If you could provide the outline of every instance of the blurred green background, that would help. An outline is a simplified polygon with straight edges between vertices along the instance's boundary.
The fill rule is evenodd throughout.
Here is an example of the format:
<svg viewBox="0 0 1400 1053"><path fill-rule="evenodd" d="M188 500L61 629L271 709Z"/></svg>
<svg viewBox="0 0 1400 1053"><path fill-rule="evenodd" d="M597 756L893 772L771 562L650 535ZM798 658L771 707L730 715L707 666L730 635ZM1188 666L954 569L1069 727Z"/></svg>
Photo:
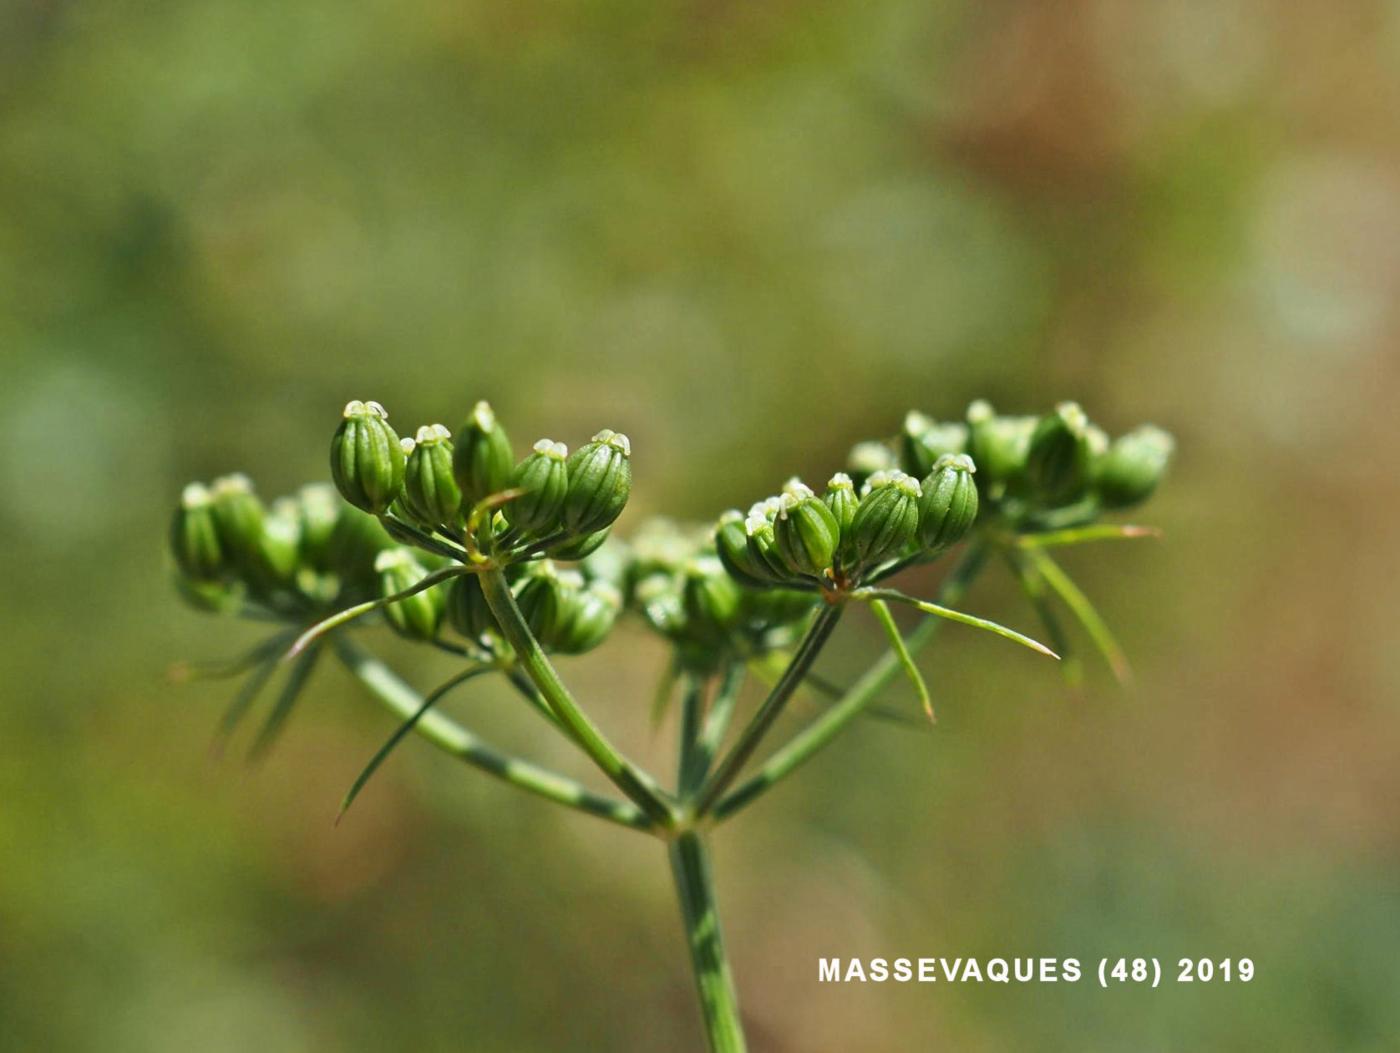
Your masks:
<svg viewBox="0 0 1400 1053"><path fill-rule="evenodd" d="M660 510L697 519L762 496L793 472L824 479L856 439L893 432L908 407L954 416L978 394L1019 411L1073 396L1112 431L1152 419L1180 437L1170 485L1141 515L1167 537L1066 554L1135 657L1140 686L1125 694L1097 666L1077 699L1035 658L952 628L929 655L942 721L931 735L868 722L723 832L715 850L729 941L756 1050L1384 1050L1400 1035L1400 832L1396 648L1400 445L1394 439L1400 292L1400 7L1367 3L628 3L0 2L0 335L6 415L0 458L4 704L0 706L0 1047L7 1051L698 1050L698 1020L663 853L656 843L526 798L413 743L393 758L339 829L330 824L342 792L392 724L341 672L324 668L274 757L257 772L207 749L230 684L169 685L172 661L232 653L248 631L183 609L169 586L164 524L183 482L243 468L269 496L326 476L325 444L347 398L379 398L399 425L459 420L475 398L490 397L519 441L545 434L576 444L604 424L632 435L637 483L628 523ZM817 986L818 955L1251 956L1254 983L1102 992L1095 986ZM664 767L673 733L649 731L645 705L663 648L635 628L564 670L604 726L641 760ZM582 776L578 758L505 694L482 687L452 709L497 740ZM852 618L823 667L849 679L881 644L870 624ZM1003 578L988 577L965 605L1023 628L1034 623ZM423 687L451 665L384 641Z"/></svg>

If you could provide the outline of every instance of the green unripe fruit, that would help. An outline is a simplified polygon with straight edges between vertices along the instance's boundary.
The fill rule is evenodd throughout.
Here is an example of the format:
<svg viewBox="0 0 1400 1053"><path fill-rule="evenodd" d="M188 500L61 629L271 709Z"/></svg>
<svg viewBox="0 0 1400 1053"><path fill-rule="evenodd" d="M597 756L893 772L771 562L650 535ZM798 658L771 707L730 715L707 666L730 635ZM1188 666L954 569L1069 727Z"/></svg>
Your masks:
<svg viewBox="0 0 1400 1053"><path fill-rule="evenodd" d="M1095 464L1105 456L1111 445L1109 437L1105 431L1096 424L1090 423L1086 429L1086 438L1089 446L1091 459Z"/></svg>
<svg viewBox="0 0 1400 1053"><path fill-rule="evenodd" d="M1166 471L1174 449L1174 441L1169 433L1152 425L1144 425L1116 439L1097 465L1095 481L1099 497L1104 505L1111 508L1126 508L1146 500L1155 490Z"/></svg>
<svg viewBox="0 0 1400 1053"><path fill-rule="evenodd" d="M859 504L859 499L856 495L853 480L845 473L838 473L829 480L823 499L826 506L832 513L836 521L842 538L849 536L852 521Z"/></svg>
<svg viewBox="0 0 1400 1053"><path fill-rule="evenodd" d="M485 401L478 401L467 421L458 429L453 450L453 475L460 492L464 508L468 509L485 498L506 489L515 460L510 441L497 420L491 406Z"/></svg>
<svg viewBox="0 0 1400 1053"><path fill-rule="evenodd" d="M765 580L776 583L786 581L792 576L776 546L774 523L775 514L764 502L753 507L745 521L746 545L750 564L754 566Z"/></svg>
<svg viewBox="0 0 1400 1053"><path fill-rule="evenodd" d="M563 561L579 561L589 556L606 542L612 527L605 527L591 533L567 540L549 550L551 558Z"/></svg>
<svg viewBox="0 0 1400 1053"><path fill-rule="evenodd" d="M353 400L344 408L342 421L331 442L330 465L335 485L345 499L357 508L375 515L384 514L400 493L404 478L405 457L399 438L387 422L387 413L379 403Z"/></svg>
<svg viewBox="0 0 1400 1053"><path fill-rule="evenodd" d="M633 591L633 602L646 620L655 630L672 639L678 638L684 631L687 620L684 612L681 595L674 576L656 573L644 576L636 581Z"/></svg>
<svg viewBox="0 0 1400 1053"><path fill-rule="evenodd" d="M629 577L629 568L632 562L632 549L627 543L617 540L611 540L606 542L584 558L578 568L589 583L606 583L624 595L624 600Z"/></svg>
<svg viewBox="0 0 1400 1053"><path fill-rule="evenodd" d="M998 416L986 400L976 400L967 410L968 439L967 449L978 468L978 481L986 492L999 485L1017 482L1024 474L1031 433L1035 427L1034 418Z"/></svg>
<svg viewBox="0 0 1400 1053"><path fill-rule="evenodd" d="M180 570L190 580L200 582L215 582L221 577L226 567L225 554L214 515L212 494L200 483L191 483L182 490L180 502L173 516L170 531L171 551Z"/></svg>
<svg viewBox="0 0 1400 1053"><path fill-rule="evenodd" d="M785 495L782 507L774 523L774 534L777 550L787 567L797 574L819 576L830 567L841 538L840 526L833 512L820 500L807 491L808 496L795 498L791 494Z"/></svg>
<svg viewBox="0 0 1400 1053"><path fill-rule="evenodd" d="M375 582L375 559L380 553L393 547L394 543L376 518L346 504L342 504L339 516L327 547L328 569L337 575L343 584L359 588L370 586Z"/></svg>
<svg viewBox="0 0 1400 1053"><path fill-rule="evenodd" d="M933 469L921 484L922 495L919 506L920 537L924 547L931 551L941 550L954 544L963 537L975 522L978 509L978 495L973 475L976 469L972 459L964 454L946 454L938 459Z"/></svg>
<svg viewBox="0 0 1400 1053"><path fill-rule="evenodd" d="M847 470L857 486L861 485L876 472L892 470L899 467L899 455L885 442L871 440L858 443L850 451L847 461Z"/></svg>
<svg viewBox="0 0 1400 1053"><path fill-rule="evenodd" d="M291 498L281 498L274 502L269 515L264 518L257 546L258 577L263 585L271 587L286 587L294 581L301 562L301 516L298 502Z"/></svg>
<svg viewBox="0 0 1400 1053"><path fill-rule="evenodd" d="M259 548L266 513L247 476L237 473L216 479L211 487L213 517L224 553L232 565L242 574L254 573L258 568Z"/></svg>
<svg viewBox="0 0 1400 1053"><path fill-rule="evenodd" d="M961 453L967 448L968 428L962 423L940 423L916 411L911 411L906 417L900 439L901 464L904 471L916 478L922 478L930 472L937 461L942 455Z"/></svg>
<svg viewBox="0 0 1400 1053"><path fill-rule="evenodd" d="M728 510L721 516L715 531L715 545L718 558L728 573L740 583L755 588L761 588L771 583L771 576L764 565L756 561L749 549L744 517L738 510Z"/></svg>
<svg viewBox="0 0 1400 1053"><path fill-rule="evenodd" d="M1036 495L1048 504L1057 506L1069 503L1084 495L1090 482L1091 460L1087 418L1077 403L1067 402L1057 406L1055 412L1044 417L1037 423L1030 440L1026 463L1026 479Z"/></svg>
<svg viewBox="0 0 1400 1053"><path fill-rule="evenodd" d="M744 593L744 617L770 627L786 626L805 618L817 601L812 593L780 588L772 588L757 592Z"/></svg>
<svg viewBox="0 0 1400 1053"><path fill-rule="evenodd" d="M789 498L799 500L815 496L813 490L798 477L794 475L785 483L781 494L772 500L776 502L774 506L777 512L781 511L783 498Z"/></svg>
<svg viewBox="0 0 1400 1053"><path fill-rule="evenodd" d="M328 484L318 483L305 485L297 493L298 514L300 518L301 554L304 562L318 572L324 572L330 569L329 557L331 541L343 504L334 487Z"/></svg>
<svg viewBox="0 0 1400 1053"><path fill-rule="evenodd" d="M611 525L626 506L631 486L630 443L627 436L605 429L595 435L592 440L575 450L567 462L568 486L563 507L564 526L573 533L587 534Z"/></svg>
<svg viewBox="0 0 1400 1053"><path fill-rule="evenodd" d="M917 541L919 522L918 504L921 496L920 484L901 470L875 473L868 482L868 492L863 496L852 520L850 542L852 560L855 567L870 567L902 554Z"/></svg>
<svg viewBox="0 0 1400 1053"><path fill-rule="evenodd" d="M654 517L642 523L631 539L632 557L628 577L635 582L654 573L672 574L681 570L686 560L695 552L697 545L703 543L704 534L700 531L678 523L666 517Z"/></svg>
<svg viewBox="0 0 1400 1053"><path fill-rule="evenodd" d="M444 425L436 424L419 428L414 439L402 440L406 455L404 481L401 502L413 522L428 528L455 526L460 520L462 496L453 474L453 445L450 433Z"/></svg>
<svg viewBox="0 0 1400 1053"><path fill-rule="evenodd" d="M567 448L564 444L541 438L535 445L532 453L517 465L509 480L509 487L523 492L503 508L503 513L509 525L526 538L539 537L557 532L562 526L562 508L568 489Z"/></svg>
<svg viewBox="0 0 1400 1053"><path fill-rule="evenodd" d="M562 588L558 574L548 561L543 561L531 567L531 572L521 578L516 587L515 598L521 613L534 636L543 644L550 643L559 624L560 607Z"/></svg>
<svg viewBox="0 0 1400 1053"><path fill-rule="evenodd" d="M683 607L692 628L709 640L721 640L736 623L740 615L743 593L716 557L700 556L693 559L686 571L682 594Z"/></svg>
<svg viewBox="0 0 1400 1053"><path fill-rule="evenodd" d="M267 513L247 476L235 473L217 478L210 487L215 527L228 564L245 580L256 581L260 570L260 558L259 547L262 543L263 520Z"/></svg>
<svg viewBox="0 0 1400 1053"><path fill-rule="evenodd" d="M498 631L498 627L484 594L477 574L467 574L452 578L446 589L446 614L449 622L456 631L468 639L477 640L485 633Z"/></svg>
<svg viewBox="0 0 1400 1053"><path fill-rule="evenodd" d="M596 582L583 589L567 589L562 596L558 620L551 642L553 650L561 654L582 654L594 648L604 640L613 627L622 605L620 594L611 586L601 582Z"/></svg>
<svg viewBox="0 0 1400 1053"><path fill-rule="evenodd" d="M437 585L387 605L383 611L392 628L405 637L420 640L430 640L436 638L445 613L445 597L441 586ZM421 581L428 573L406 549L395 548L382 551L375 561L375 571L379 577L381 597L386 597L412 587Z"/></svg>

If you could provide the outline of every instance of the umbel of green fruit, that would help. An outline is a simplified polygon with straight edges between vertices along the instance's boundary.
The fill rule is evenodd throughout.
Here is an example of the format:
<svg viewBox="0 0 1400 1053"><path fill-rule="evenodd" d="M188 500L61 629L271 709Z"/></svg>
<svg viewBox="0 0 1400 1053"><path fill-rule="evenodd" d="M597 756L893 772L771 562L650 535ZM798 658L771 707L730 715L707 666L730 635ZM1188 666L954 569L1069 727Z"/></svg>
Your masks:
<svg viewBox="0 0 1400 1053"><path fill-rule="evenodd" d="M449 430L441 424L421 426L413 439L404 439L402 444L407 454L401 502L412 519L429 528L455 524L459 516L462 496L453 474L453 445Z"/></svg>
<svg viewBox="0 0 1400 1053"><path fill-rule="evenodd" d="M453 472L464 506L469 507L489 496L505 489L515 463L510 441L488 402L479 401L456 435L453 451Z"/></svg>
<svg viewBox="0 0 1400 1053"><path fill-rule="evenodd" d="M911 547L918 537L920 483L899 469L874 473L868 481L869 492L863 496L852 520L850 535L851 556L854 566L871 566L899 555Z"/></svg>
<svg viewBox="0 0 1400 1053"><path fill-rule="evenodd" d="M978 511L978 496L973 476L976 470L973 460L965 454L945 454L939 458L921 485L922 494L919 505L919 526L922 545L929 550L940 550L951 546L961 539L973 525Z"/></svg>
<svg viewBox="0 0 1400 1053"><path fill-rule="evenodd" d="M383 515L399 495L404 479L405 456L399 438L388 423L387 413L379 403L353 400L344 408L342 421L332 440L330 462L333 479L342 496L354 506L375 515Z"/></svg>

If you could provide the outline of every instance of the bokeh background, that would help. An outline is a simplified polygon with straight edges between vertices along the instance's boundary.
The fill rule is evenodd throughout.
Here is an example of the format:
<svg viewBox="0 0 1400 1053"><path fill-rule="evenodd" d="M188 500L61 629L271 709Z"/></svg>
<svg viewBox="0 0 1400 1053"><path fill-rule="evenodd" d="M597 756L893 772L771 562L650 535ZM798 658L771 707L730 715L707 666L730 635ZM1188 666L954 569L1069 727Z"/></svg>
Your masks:
<svg viewBox="0 0 1400 1053"><path fill-rule="evenodd" d="M476 397L491 397L519 441L544 434L576 444L604 424L632 434L637 483L629 524L658 511L699 519L760 497L793 472L824 479L855 439L892 432L908 407L953 416L979 394L1018 411L1074 396L1113 431L1151 419L1180 437L1175 476L1141 517L1166 528L1165 540L1075 550L1066 557L1135 656L1139 687L1124 693L1096 666L1076 697L1037 659L952 628L929 655L942 722L924 735L869 721L723 832L716 858L731 950L757 1050L1383 1050L1400 1035L1400 822L1397 492L1395 421L1400 317L1400 7L1366 2L766 3L149 3L14 0L0 5L0 358L3 368L0 774L0 1049L20 1051L699 1050L698 1023L664 856L657 844L521 796L414 743L394 757L340 828L330 825L341 793L392 724L342 673L324 668L275 755L256 772L208 750L230 684L168 684L172 661L232 653L250 633L179 606L162 549L167 512L184 481L244 468L268 495L326 475L324 446L347 398L379 398L399 425L459 420ZM817 955L1251 956L1254 983L1102 992L1095 986L817 986ZM663 649L636 627L565 670L609 732L642 759L664 767L673 732L648 728L646 705ZM486 734L580 775L579 760L505 695L485 687L452 706ZM853 677L881 643L854 618L824 664L832 677ZM1034 623L1005 580L988 576L966 605L1024 628ZM451 666L385 639L381 645L425 687Z"/></svg>

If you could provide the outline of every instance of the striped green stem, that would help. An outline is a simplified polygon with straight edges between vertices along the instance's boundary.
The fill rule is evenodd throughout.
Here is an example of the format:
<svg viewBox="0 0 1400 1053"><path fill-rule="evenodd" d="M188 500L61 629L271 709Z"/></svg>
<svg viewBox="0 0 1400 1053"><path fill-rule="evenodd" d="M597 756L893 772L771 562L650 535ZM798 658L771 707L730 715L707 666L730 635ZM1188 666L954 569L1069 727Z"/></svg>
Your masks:
<svg viewBox="0 0 1400 1053"><path fill-rule="evenodd" d="M700 739L704 714L704 699L707 682L698 675L687 675L685 679L679 736L677 789L681 799L685 800L693 793L703 775L700 771Z"/></svg>
<svg viewBox="0 0 1400 1053"><path fill-rule="evenodd" d="M731 658L721 671L718 688L698 738L696 752L696 790L703 783L721 747L735 710L746 669L744 661Z"/></svg>
<svg viewBox="0 0 1400 1053"><path fill-rule="evenodd" d="M680 834L668 847L710 1053L744 1053L746 1046L733 979L724 947L707 849L699 833L692 830Z"/></svg>
<svg viewBox="0 0 1400 1053"><path fill-rule="evenodd" d="M451 756L532 794L627 827L643 830L652 829L652 821L630 802L612 799L595 793L572 780L531 763L500 752L443 714L429 710L413 725L416 733ZM338 634L333 638L338 658L394 715L406 720L422 709L423 696L401 679L383 662L358 644Z"/></svg>
<svg viewBox="0 0 1400 1053"><path fill-rule="evenodd" d="M774 754L755 775L719 801L713 810L717 821L732 815L811 759L867 708L902 670L900 657L891 649L865 673L836 704ZM972 542L939 591L939 602L947 604L958 603L985 562L985 550L979 542ZM909 653L915 653L934 638L944 622L930 617L914 629L904 640Z"/></svg>
<svg viewBox="0 0 1400 1053"><path fill-rule="evenodd" d="M665 828L673 827L677 816L653 780L619 753L580 708L548 659L521 614L503 570L493 567L481 571L480 579L487 602L504 636L515 652L519 663L572 738L610 780L645 812L652 821Z"/></svg>
<svg viewBox="0 0 1400 1053"><path fill-rule="evenodd" d="M811 624L791 661L749 724L702 789L696 803L696 815L704 815L713 807L740 772L780 714L786 703L802 682L833 630L843 610L842 605L829 605L823 607Z"/></svg>

